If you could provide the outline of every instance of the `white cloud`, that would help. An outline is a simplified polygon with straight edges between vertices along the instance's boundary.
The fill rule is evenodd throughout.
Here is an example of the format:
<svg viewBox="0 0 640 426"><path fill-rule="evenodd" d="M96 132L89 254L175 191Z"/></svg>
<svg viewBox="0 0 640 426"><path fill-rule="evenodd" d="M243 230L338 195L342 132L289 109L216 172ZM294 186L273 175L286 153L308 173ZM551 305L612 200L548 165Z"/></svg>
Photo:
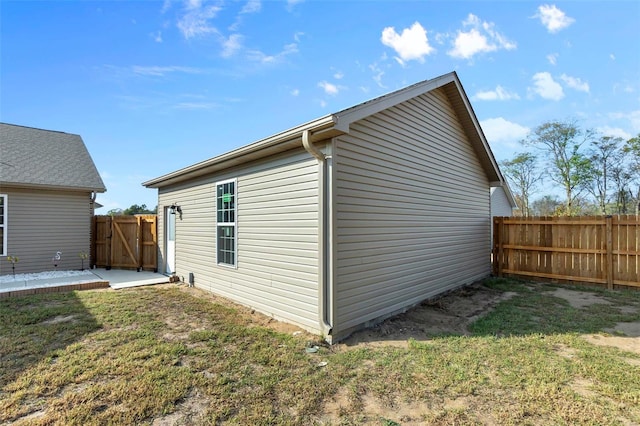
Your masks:
<svg viewBox="0 0 640 426"><path fill-rule="evenodd" d="M156 31L158 32L150 33L150 35L156 43L161 43L163 42L162 35L161 31Z"/></svg>
<svg viewBox="0 0 640 426"><path fill-rule="evenodd" d="M299 96L300 92L300 90L298 89L293 89L290 93L291 95L295 97Z"/></svg>
<svg viewBox="0 0 640 426"><path fill-rule="evenodd" d="M610 54L609 56L612 61L615 61L616 59L615 55L614 54Z"/></svg>
<svg viewBox="0 0 640 426"><path fill-rule="evenodd" d="M174 106L175 109L190 110L207 110L212 109L218 107L218 105L214 103L204 102L182 102L175 105Z"/></svg>
<svg viewBox="0 0 640 426"><path fill-rule="evenodd" d="M320 100L319 103L322 108L325 108L327 106L327 102L323 100Z"/></svg>
<svg viewBox="0 0 640 426"><path fill-rule="evenodd" d="M559 101L565 96L561 85L554 80L550 73L546 72L540 72L532 76L534 87L529 89L534 93L545 99Z"/></svg>
<svg viewBox="0 0 640 426"><path fill-rule="evenodd" d="M299 4L303 2L305 0L287 0L286 4L287 2L286 8L289 12L293 11L294 7Z"/></svg>
<svg viewBox="0 0 640 426"><path fill-rule="evenodd" d="M514 146L521 140L527 136L530 131L530 128L509 121L502 117L492 118L479 122L487 139L490 144L497 143L506 144L510 146Z"/></svg>
<svg viewBox="0 0 640 426"><path fill-rule="evenodd" d="M628 121L631 126L631 130L635 133L640 133L640 110L636 110L626 113L613 113L609 114L610 118L618 120Z"/></svg>
<svg viewBox="0 0 640 426"><path fill-rule="evenodd" d="M133 65L132 70L135 74L149 76L164 76L170 73L175 73L177 72L191 74L200 74L204 72L203 70L197 68L178 66L143 66Z"/></svg>
<svg viewBox="0 0 640 426"><path fill-rule="evenodd" d="M161 11L161 13L165 13L170 9L171 5L171 0L164 0L163 5Z"/></svg>
<svg viewBox="0 0 640 426"><path fill-rule="evenodd" d="M186 13L178 21L177 26L185 38L188 39L218 32L216 28L210 25L209 21L214 18L221 9L221 7L213 5L209 6L203 6L201 0L188 0L185 5Z"/></svg>
<svg viewBox="0 0 640 426"><path fill-rule="evenodd" d="M369 64L369 68L373 73L372 79L373 77L373 79L380 88L386 89L386 87L382 82L382 77L383 77L385 73L380 67L377 62L370 65ZM386 60L386 56L383 56L382 60Z"/></svg>
<svg viewBox="0 0 640 426"><path fill-rule="evenodd" d="M495 90L477 92L473 98L476 100L488 100L486 101L498 100L502 101L507 100L516 100L521 98L516 92L510 92L502 87L503 86L498 85Z"/></svg>
<svg viewBox="0 0 640 426"><path fill-rule="evenodd" d="M268 55L258 50L251 50L247 53L248 59L257 62L264 64L273 64L281 62L287 56L298 52L298 48L296 43L292 43L284 46L283 50L273 55Z"/></svg>
<svg viewBox="0 0 640 426"><path fill-rule="evenodd" d="M625 140L631 139L632 135L621 128L615 127L606 126L596 127L596 131L604 136L619 137Z"/></svg>
<svg viewBox="0 0 640 426"><path fill-rule="evenodd" d="M231 34L228 39L223 39L222 44L222 51L221 56L226 58L232 56L239 51L242 47L242 35L238 34Z"/></svg>
<svg viewBox="0 0 640 426"><path fill-rule="evenodd" d="M338 80L342 79L344 77L344 73L343 73L339 71L335 73L334 73L333 77Z"/></svg>
<svg viewBox="0 0 640 426"><path fill-rule="evenodd" d="M550 64L555 66L557 63L557 59L559 56L559 54L557 53L553 53L546 56L547 59Z"/></svg>
<svg viewBox="0 0 640 426"><path fill-rule="evenodd" d="M476 15L469 14L467 18L463 23L463 27L471 27L467 32L459 30L453 43L453 48L446 53L452 57L462 59L470 59L475 55L479 53L490 52L501 49L508 50L512 50L517 47L516 43L509 40L494 29L495 24L480 20Z"/></svg>
<svg viewBox="0 0 640 426"><path fill-rule="evenodd" d="M572 24L576 20L570 17L569 17L561 10L554 5L542 5L538 7L538 12L535 17L539 18L541 22L547 29L548 33L556 33Z"/></svg>
<svg viewBox="0 0 640 426"><path fill-rule="evenodd" d="M318 87L322 88L326 94L334 96L338 94L340 89L339 88L339 87L333 84L326 81L322 81L318 83Z"/></svg>
<svg viewBox="0 0 640 426"><path fill-rule="evenodd" d="M403 29L401 34L397 34L394 27L387 27L382 30L381 41L384 45L393 48L398 55L396 59L399 63L403 64L407 61L416 60L420 62L424 62L424 57L432 53L434 49L429 44L426 31L419 22L415 22L410 28Z"/></svg>
<svg viewBox="0 0 640 426"><path fill-rule="evenodd" d="M244 6L240 12L240 14L247 14L256 13L260 11L261 9L262 3L261 5L261 0L249 0Z"/></svg>
<svg viewBox="0 0 640 426"><path fill-rule="evenodd" d="M583 82L580 78L572 77L565 74L562 74L560 77L566 84L569 87L578 91L589 93L590 90L588 82Z"/></svg>

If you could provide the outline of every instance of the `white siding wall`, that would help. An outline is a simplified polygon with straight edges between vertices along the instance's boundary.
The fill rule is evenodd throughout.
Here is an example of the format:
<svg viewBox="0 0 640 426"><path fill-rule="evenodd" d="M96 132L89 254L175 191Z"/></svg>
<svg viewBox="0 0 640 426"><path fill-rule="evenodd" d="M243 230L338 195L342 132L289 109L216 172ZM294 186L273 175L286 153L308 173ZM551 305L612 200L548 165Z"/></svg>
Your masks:
<svg viewBox="0 0 640 426"><path fill-rule="evenodd" d="M337 320L334 330L338 336L350 328L390 314L444 291L472 282L490 273L489 239L490 229L489 182L444 93L436 90L365 119L351 125L351 134L337 138L336 170L337 252L336 290Z"/></svg>
<svg viewBox="0 0 640 426"><path fill-rule="evenodd" d="M512 216L513 212L512 207L505 192L503 188L499 187L492 187L491 190L491 217L498 216ZM491 222L491 235L493 235L493 219Z"/></svg>
<svg viewBox="0 0 640 426"><path fill-rule="evenodd" d="M7 255L19 257L19 261L16 265L16 273L31 273L54 270L52 260L57 251L62 251L62 259L58 264L58 270L78 270L82 267L79 252L90 253L91 206L89 193L37 190L15 189L3 187L1 193L8 194L7 217L8 246ZM4 257L0 257L0 274L8 274L12 272L10 263ZM84 261L85 267L89 267L89 261Z"/></svg>
<svg viewBox="0 0 640 426"><path fill-rule="evenodd" d="M193 271L196 286L231 299L267 314L299 325L313 332L319 332L318 287L318 162L303 150L295 152L283 155L238 170L204 178L173 188L161 190L159 197L159 243L162 257L164 253L164 207L176 203L183 209L183 218L176 221L176 274L188 281L188 274ZM237 177L237 269L216 265L216 239L215 186L216 182ZM164 270L161 257L160 269Z"/></svg>

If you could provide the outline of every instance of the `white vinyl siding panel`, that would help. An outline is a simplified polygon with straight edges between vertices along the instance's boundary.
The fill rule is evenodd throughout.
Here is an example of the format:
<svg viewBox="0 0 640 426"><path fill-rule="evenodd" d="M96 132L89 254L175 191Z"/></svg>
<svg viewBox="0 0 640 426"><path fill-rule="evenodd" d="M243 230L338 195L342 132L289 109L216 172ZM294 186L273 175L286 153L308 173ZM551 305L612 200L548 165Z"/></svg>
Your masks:
<svg viewBox="0 0 640 426"><path fill-rule="evenodd" d="M443 90L436 90L351 124L349 135L337 137L336 170L337 269L336 273L337 333L390 314L447 290L472 282L489 274L489 184L488 179Z"/></svg>
<svg viewBox="0 0 640 426"><path fill-rule="evenodd" d="M508 198L503 188L495 187L491 189L490 197L491 209L491 217L500 216L513 216L513 210ZM491 222L491 234L493 237L493 219Z"/></svg>
<svg viewBox="0 0 640 426"><path fill-rule="evenodd" d="M60 270L76 270L81 268L80 253L90 253L91 208L90 193L43 190L11 189L7 187L2 189L8 196L7 223L7 256L18 256L19 261L16 265L16 273L32 273L53 270L54 266L52 260L56 253L61 250L62 256L56 268ZM11 274L11 264L4 257L0 257L0 274Z"/></svg>
<svg viewBox="0 0 640 426"><path fill-rule="evenodd" d="M303 150L277 156L261 162L200 179L172 188L160 189L159 202L161 206L176 203L182 207L183 219L176 222L176 273L187 281L189 272L193 272L196 286L244 304L264 313L299 325L311 331L319 332L318 293L318 163ZM215 202L216 182L237 178L237 269L216 265L216 207ZM161 249L164 236L159 235ZM160 222L159 231L164 228Z"/></svg>
<svg viewBox="0 0 640 426"><path fill-rule="evenodd" d="M499 187L491 188L491 216L512 216L513 212L511 204L506 194L504 189Z"/></svg>

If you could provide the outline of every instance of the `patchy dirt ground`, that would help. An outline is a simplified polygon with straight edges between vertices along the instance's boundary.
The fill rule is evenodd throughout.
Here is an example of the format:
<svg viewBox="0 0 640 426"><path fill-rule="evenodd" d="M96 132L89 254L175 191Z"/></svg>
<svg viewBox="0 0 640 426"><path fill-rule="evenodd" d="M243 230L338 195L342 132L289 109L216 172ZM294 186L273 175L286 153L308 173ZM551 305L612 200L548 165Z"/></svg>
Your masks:
<svg viewBox="0 0 640 426"><path fill-rule="evenodd" d="M489 312L501 302L515 296L519 293L494 290L478 283L451 292L437 299L423 303L401 314L388 319L373 327L355 333L345 340L334 346L334 351L347 351L362 347L382 347L387 346L408 347L408 340L427 341L437 336L454 334L469 335L468 326ZM430 413L438 410L451 411L460 410L470 407L476 407L476 412L482 412L483 401L478 397L467 396L450 399L444 397L441 401L421 402L395 401L392 406L365 393L360 400L363 413L367 413L368 419L401 419L402 425L418 425L423 423L419 414ZM640 353L640 322L634 323L622 323L602 334L582 335L584 339L593 344L616 347L625 351ZM154 420L153 426L197 423L209 401L200 396L186 399L173 414ZM573 308L582 309L595 304L612 304L597 293L567 288L549 288L549 292L552 296L566 300ZM321 418L323 424L341 424L341 414L353 406L352 395L347 387L341 389L331 398L326 401ZM318 338L292 325L274 319L247 308L234 305L237 309L244 310L251 324L258 326L266 326L279 332L296 335L301 334L310 339ZM587 380L576 380L571 387L579 394L588 398L597 398L593 390L594 384ZM182 287L183 291L194 292L211 301L226 304L226 300L203 290ZM568 347L557 347L558 353L568 358L575 357L575 350ZM500 420L488 416L478 418L485 424L499 424ZM640 365L638 359L632 357L624 359L632 366ZM636 306L621 306L620 310L630 309L637 310ZM366 421L362 424L381 424L377 421ZM197 328L198 324L190 323L189 328ZM175 321L167 317L168 324Z"/></svg>
<svg viewBox="0 0 640 426"><path fill-rule="evenodd" d="M375 327L357 332L340 344L348 346L365 345L377 346L384 345L406 346L410 338L420 341L427 340L439 335L460 334L464 335L468 334L468 326L482 316L486 314L501 301L509 299L517 294L513 292L502 292L488 288L478 283L451 292L435 300L424 302L402 314L390 318Z"/></svg>
<svg viewBox="0 0 640 426"><path fill-rule="evenodd" d="M625 323L619 323L613 328L602 330L612 335L596 334L590 334L581 336L590 343L601 346L610 346L619 348L619 349L640 354L640 322L629 322ZM554 291L552 295L566 300L572 307L579 309L596 304L605 304L610 305L610 302L597 294L564 288L560 288ZM624 306L619 309L623 312L638 308Z"/></svg>
<svg viewBox="0 0 640 426"><path fill-rule="evenodd" d="M365 346L375 347L389 345L407 348L409 339L424 341L431 339L435 336L456 334L469 335L468 326L484 315L488 314L497 304L518 294L514 292L504 292L488 288L479 282L453 291L432 301L428 301L410 309L403 313L388 319L373 327L356 332L336 346L336 350L347 350L352 347ZM604 334L591 334L582 336L592 344L616 347L631 352L640 353L640 321L630 323L620 323L610 329L603 330ZM612 304L607 300L596 293L564 288L557 288L550 294L554 296L566 300L573 308L580 309L596 304ZM268 317L248 309L252 320L257 325L266 326L280 332L289 333L305 333L295 326ZM200 296L225 304L225 300L201 289L183 287L184 291L198 292ZM638 309L634 307L621 307L620 310L624 312L626 308Z"/></svg>

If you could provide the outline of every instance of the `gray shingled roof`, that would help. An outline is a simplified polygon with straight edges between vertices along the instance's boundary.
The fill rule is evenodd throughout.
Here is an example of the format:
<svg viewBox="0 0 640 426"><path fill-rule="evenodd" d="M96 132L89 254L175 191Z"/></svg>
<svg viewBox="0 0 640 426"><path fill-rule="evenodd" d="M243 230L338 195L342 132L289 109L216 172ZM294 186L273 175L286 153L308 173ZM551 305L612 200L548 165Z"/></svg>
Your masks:
<svg viewBox="0 0 640 426"><path fill-rule="evenodd" d="M100 192L105 192L106 188L84 143L80 136L57 131L53 131L0 123L0 185L16 185L32 187L46 186L61 189L84 190Z"/></svg>

